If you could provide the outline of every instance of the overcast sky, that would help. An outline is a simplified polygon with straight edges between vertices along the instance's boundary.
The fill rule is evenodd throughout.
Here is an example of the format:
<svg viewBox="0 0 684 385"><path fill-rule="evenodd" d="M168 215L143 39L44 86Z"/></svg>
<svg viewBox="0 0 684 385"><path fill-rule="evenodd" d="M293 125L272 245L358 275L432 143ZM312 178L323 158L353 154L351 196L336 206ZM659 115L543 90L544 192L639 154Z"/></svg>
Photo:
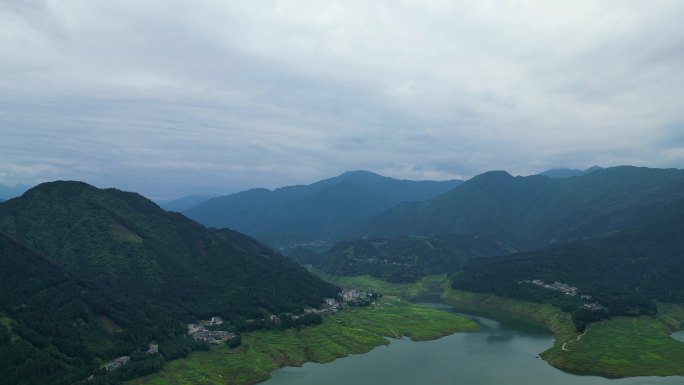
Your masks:
<svg viewBox="0 0 684 385"><path fill-rule="evenodd" d="M672 1L547 1L366 1L224 1L0 0L0 184L34 183L58 179L78 179L103 187L113 186L161 199L196 193L229 193L251 187L270 187L311 182L349 170L366 169L388 176L410 179L464 179L494 168L525 176L554 167L581 168L624 164L684 168L684 1Z"/></svg>

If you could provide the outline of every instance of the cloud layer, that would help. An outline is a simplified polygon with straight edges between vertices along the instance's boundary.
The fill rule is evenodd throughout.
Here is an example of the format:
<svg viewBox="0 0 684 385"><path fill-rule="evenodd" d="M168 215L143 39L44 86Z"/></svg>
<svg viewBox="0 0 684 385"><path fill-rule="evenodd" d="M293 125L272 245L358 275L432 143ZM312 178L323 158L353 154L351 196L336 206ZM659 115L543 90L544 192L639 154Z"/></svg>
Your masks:
<svg viewBox="0 0 684 385"><path fill-rule="evenodd" d="M101 186L115 186L162 198L192 193L227 193L250 187L305 183L352 169L367 169L391 176L413 179L466 178L490 169L505 169L516 174L531 174L551 167L631 164L658 167L684 166L684 28L684 4L679 1L374 1L194 1L0 1L0 182L7 184L78 178Z"/></svg>

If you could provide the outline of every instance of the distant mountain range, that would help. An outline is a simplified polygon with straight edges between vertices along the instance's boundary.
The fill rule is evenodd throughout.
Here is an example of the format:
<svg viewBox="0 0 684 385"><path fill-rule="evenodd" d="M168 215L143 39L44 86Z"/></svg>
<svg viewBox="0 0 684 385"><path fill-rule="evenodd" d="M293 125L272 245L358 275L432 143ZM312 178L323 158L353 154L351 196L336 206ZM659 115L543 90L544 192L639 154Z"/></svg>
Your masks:
<svg viewBox="0 0 684 385"><path fill-rule="evenodd" d="M401 202L421 201L430 198L455 188L461 184L460 180L442 181L421 181L399 180L382 176L366 171L353 171L308 185L283 187L272 191L265 189L254 189L227 196L214 198L184 211L184 214L209 227L224 228L232 228L246 233L277 247L291 247L297 244L308 243L313 244L327 242L337 239L346 234L357 224Z"/></svg>
<svg viewBox="0 0 684 385"><path fill-rule="evenodd" d="M187 337L184 323L219 315L236 326L248 319L286 312L300 312L305 306L319 306L325 297L335 297L339 289L324 282L293 262L251 238L231 230L209 230L180 214L167 212L140 195L112 189L99 189L84 183L60 181L42 184L28 191L20 197L0 204L0 246L2 261L0 276L0 360L0 376L9 383L73 383L95 371L106 359L145 348L150 341L160 341L160 348L167 359L186 354L194 345L193 339Z"/></svg>
<svg viewBox="0 0 684 385"><path fill-rule="evenodd" d="M159 206L166 210L170 211L181 212L196 206L212 198L212 197L200 195L189 195L177 199L166 201L162 201L158 202Z"/></svg>
<svg viewBox="0 0 684 385"><path fill-rule="evenodd" d="M31 187L22 184L18 184L13 186L7 186L0 183L0 201L4 201L21 195Z"/></svg>
<svg viewBox="0 0 684 385"><path fill-rule="evenodd" d="M549 303L571 313L578 331L584 330L587 323L618 315L655 315L657 301L684 303L684 188L684 171L676 169L654 169L622 166L605 169L595 169L571 177L567 175L515 177L503 171L492 171L476 176L459 187L426 201L401 204L370 219L359 228L357 239L340 242L317 260L300 251L294 257L303 259L330 274L352 275L367 274L394 282L412 282L425 275L439 273L452 274L452 286L457 289L494 294L536 302ZM575 290L573 294L544 287L544 282Z"/></svg>
<svg viewBox="0 0 684 385"><path fill-rule="evenodd" d="M648 223L659 223L670 213L684 211L684 171L625 167L597 169L590 173L566 179L542 176L514 177L503 171L485 173L466 182L458 188L427 201L400 205L373 218L366 223L365 232L358 232L359 239L342 241L317 257L298 251L291 256L295 259L314 266L329 274L346 275L370 275L394 282L412 282L425 275L437 273L452 273L471 260L467 266L477 266L484 261L501 261L502 273L512 266L506 261L516 260L509 254L540 249L573 241L613 235L639 228L644 231ZM679 222L684 223L683 217L670 219L672 229ZM501 277L494 280L481 280L491 285L503 281ZM542 266L547 266L545 259L541 257L535 260ZM511 274L512 280L530 279ZM524 271L526 265L513 268L516 272ZM587 252L598 260L601 256ZM503 256L498 259L484 257L498 256ZM552 268L551 273L562 269Z"/></svg>
<svg viewBox="0 0 684 385"><path fill-rule="evenodd" d="M595 171L601 170L602 168L597 166L593 166L585 170L572 169L564 168L560 168L550 169L537 175L547 176L553 178L567 178L569 177L585 175Z"/></svg>
<svg viewBox="0 0 684 385"><path fill-rule="evenodd" d="M406 235L430 236L460 234L482 235L509 245L518 250L533 250L555 243L609 234L613 232L634 228L653 217L655 213L677 204L684 196L684 171L675 169L653 169L623 166L599 170L572 178L551 178L539 175L524 177L514 177L503 171L493 171L479 175L464 183L458 188L423 202L401 204L370 219L360 226L356 236L391 237Z"/></svg>

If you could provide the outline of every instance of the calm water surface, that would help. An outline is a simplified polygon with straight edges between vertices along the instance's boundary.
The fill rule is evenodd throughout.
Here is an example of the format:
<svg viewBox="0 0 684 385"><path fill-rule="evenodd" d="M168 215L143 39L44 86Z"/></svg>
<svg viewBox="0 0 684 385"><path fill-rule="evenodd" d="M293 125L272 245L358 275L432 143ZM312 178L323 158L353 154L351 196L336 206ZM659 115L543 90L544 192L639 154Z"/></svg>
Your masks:
<svg viewBox="0 0 684 385"><path fill-rule="evenodd" d="M672 337L680 341L684 342L684 330L680 331L679 331L672 334Z"/></svg>
<svg viewBox="0 0 684 385"><path fill-rule="evenodd" d="M417 302L424 305L458 313L474 319L482 325L482 331L472 333L458 333L435 341L413 342L407 339L394 339L389 346L381 346L368 353L346 357L327 364L305 363L302 368L287 367L274 371L271 379L261 384L268 385L373 385L381 384L406 385L424 384L429 385L495 385L510 384L543 385L557 384L570 385L684 385L684 377L648 377L614 380L590 376L578 376L565 373L552 367L539 358L538 354L551 346L554 341L550 332L541 325L529 321L500 314L483 313L464 309L456 309L443 303L437 295L421 297ZM676 336L684 341L684 332L678 332Z"/></svg>

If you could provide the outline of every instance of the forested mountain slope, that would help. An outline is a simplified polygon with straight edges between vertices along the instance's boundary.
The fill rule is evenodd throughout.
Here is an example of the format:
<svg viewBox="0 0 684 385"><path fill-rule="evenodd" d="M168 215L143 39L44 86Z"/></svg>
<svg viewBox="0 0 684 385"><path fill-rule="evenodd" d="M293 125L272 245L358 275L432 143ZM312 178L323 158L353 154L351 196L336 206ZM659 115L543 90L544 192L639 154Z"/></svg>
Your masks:
<svg viewBox="0 0 684 385"><path fill-rule="evenodd" d="M436 237L414 236L404 236L390 239L378 238L352 240L339 242L328 252L320 256L316 267L329 274L336 275L370 275L387 281L400 283L413 282L424 276L433 274L454 273L468 260L479 257L506 254L510 251L505 244L501 244L492 239L469 235L455 235Z"/></svg>
<svg viewBox="0 0 684 385"><path fill-rule="evenodd" d="M305 186L292 186L280 188L273 191L265 189L254 189L227 196L211 199L183 213L207 226L221 228L232 228L258 238L278 247L290 247L298 243L324 242L336 239L348 233L356 224L401 202L418 201L428 199L457 187L462 182L457 180L440 182L399 180L382 176L366 171L353 171Z"/></svg>
<svg viewBox="0 0 684 385"><path fill-rule="evenodd" d="M50 378L46 383L71 383L82 374L89 373L105 360L143 348L152 340L160 342L160 348L167 360L186 353L193 343L184 324L218 314L236 325L248 318L258 318L287 311L299 312L306 306L319 306L324 297L334 297L339 289L322 281L288 259L246 236L231 230L209 230L177 213L168 213L140 195L112 189L101 190L83 183L59 181L39 185L18 198L0 204L0 240L2 263L1 321L0 339L15 341L3 352L9 361L23 364L5 367L1 374L24 376L22 367L40 378Z"/></svg>
<svg viewBox="0 0 684 385"><path fill-rule="evenodd" d="M655 311L655 305L652 300L677 303L684 303L684 208L684 199L664 210L654 213L655 221L646 221L637 228L606 236L555 245L535 252L469 260L453 280L453 287L464 290L490 293L540 302L548 302L575 310L586 310L585 303L596 302L607 308L606 315L627 315L648 314ZM560 282L579 289L578 295L570 296L562 292L543 288L528 281L540 280L546 283ZM591 300L582 300L581 295L591 295Z"/></svg>
<svg viewBox="0 0 684 385"><path fill-rule="evenodd" d="M503 171L487 172L466 182L458 188L424 202L400 205L369 220L360 229L356 235L384 236L417 235L480 234L513 246L520 250L533 250L553 243L609 234L613 232L638 227L642 222L653 219L656 212L660 212L675 204L684 197L684 171L673 169L653 169L622 166L597 171L581 176L559 179L554 179L543 176L514 177Z"/></svg>
<svg viewBox="0 0 684 385"><path fill-rule="evenodd" d="M231 230L211 231L179 214L166 212L143 196L113 189L101 190L80 182L50 182L32 189L21 197L0 205L0 231L17 240L59 265L67 272L83 280L135 297L142 296L168 302L181 314L204 316L220 312L230 315L249 316L262 310L276 312L319 303L324 296L335 289L307 273L304 269L248 237Z"/></svg>

